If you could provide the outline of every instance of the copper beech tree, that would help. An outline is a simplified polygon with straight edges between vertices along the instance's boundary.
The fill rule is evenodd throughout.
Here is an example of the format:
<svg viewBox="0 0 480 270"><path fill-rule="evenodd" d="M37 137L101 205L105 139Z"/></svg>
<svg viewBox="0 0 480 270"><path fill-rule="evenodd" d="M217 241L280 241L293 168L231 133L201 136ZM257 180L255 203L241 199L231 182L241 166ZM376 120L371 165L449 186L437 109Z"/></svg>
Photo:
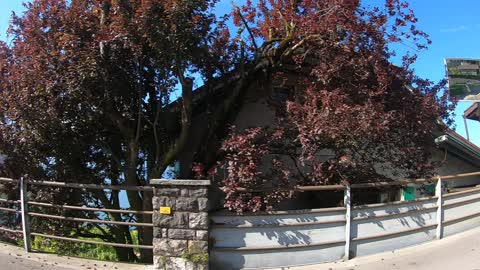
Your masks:
<svg viewBox="0 0 480 270"><path fill-rule="evenodd" d="M6 155L5 165L0 168L5 176L18 177L22 175L41 180L120 185L145 185L149 179L161 177L163 171L185 151L196 153L194 170L199 177L221 168L214 166L217 159L227 172L220 184L226 194L225 207L235 211L255 211L272 208L279 202L292 197L295 185L322 185L350 181L377 181L389 178L374 168L381 166L392 173L412 177L431 174L435 166L429 161L432 129L444 127L436 122L442 118L449 124L449 112L454 105L443 92L443 85L415 78L411 67L416 55L405 54L402 66L393 66L389 61L395 56L392 44L402 44L415 51L425 49L429 41L427 35L415 28L416 18L405 2L397 0L386 0L382 7L362 6L359 0L270 0L248 1L242 6L234 6L230 16L219 17L213 11L216 0L71 0L32 0L21 16L13 15L10 28L11 44L0 43L0 151ZM259 82L261 87L255 87L269 97L280 85L289 92L285 100L273 103L278 118L269 126L243 130L232 129L226 138L221 136L240 106L243 94ZM200 137L205 143L194 149L185 149L192 132L196 106L194 77L201 77L205 85L199 92L224 85L222 100L207 104L208 129ZM33 190L37 200L84 204L110 208L120 208L119 192L68 193L61 190ZM97 227L98 233L77 224L74 235L85 237L97 237L107 241L133 243L135 236L127 226ZM127 196L130 207L135 210L151 210L151 193L128 191ZM151 260L151 252L143 249L138 256L132 249L116 248L119 260ZM135 220L149 223L152 218L142 215L122 215L108 214L110 220ZM68 234L72 231L61 224L46 224L36 220L43 231L54 230ZM151 229L138 227L139 244L150 244L152 237ZM319 153L327 149L334 155L327 160L321 159ZM217 154L215 141L223 140L221 154ZM67 214L89 217L88 213L76 211ZM239 187L257 192L238 192ZM228 27L230 18L236 27Z"/></svg>
<svg viewBox="0 0 480 270"><path fill-rule="evenodd" d="M111 0L35 0L26 4L23 15L12 15L9 32L11 43L0 43L0 150L8 157L1 175L17 178L25 174L32 179L68 182L137 186L147 184L149 178L160 178L165 169L183 149L190 131L192 112L193 74L198 74L206 80L219 72L216 63L221 54L212 54L210 47L221 46L216 38L222 29L213 27L218 22L211 10L215 1L151 0L147 1ZM118 191L79 192L75 190L32 190L36 200L111 208L120 208L120 196ZM77 223L74 236L98 238L119 243L134 243L137 234L127 226L96 226L95 230ZM136 221L151 224L151 215L128 215L109 213L107 217L72 210L67 215L110 219L116 221ZM128 191L126 195L131 210L152 210L152 193ZM152 251L143 249L137 254L130 248L116 248L118 259L125 261L152 261ZM42 232L71 235L71 223L66 226L50 221L46 223L36 218L36 226L40 226ZM152 245L152 229L148 227L137 227L139 245ZM168 106L174 91L180 92L182 97L174 108Z"/></svg>
<svg viewBox="0 0 480 270"><path fill-rule="evenodd" d="M442 129L451 124L451 112L455 104L448 96L444 88L444 81L437 84L416 77L411 66L416 60L415 53L426 48L430 42L427 35L416 28L417 19L406 1L386 0L384 6L374 7L363 5L358 1L327 0L321 1L260 0L255 4L250 1L233 12L236 25L248 33L245 43L255 67L261 67L266 75L265 82L276 81L278 85L267 84L264 88L274 90L282 87L289 90L285 102L273 103L278 120L268 127L259 127L240 131L234 128L223 144L225 160L219 163L227 173L221 187L226 194L225 207L235 211L255 211L272 209L280 202L295 196L294 187L300 185L320 185L361 182L387 181L399 177L416 177L433 175L436 164L431 161L431 149L434 145L432 131ZM407 48L405 55L396 55L395 48ZM396 57L401 60L402 65L394 66L389 62ZM327 158L323 155L326 151L330 154Z"/></svg>

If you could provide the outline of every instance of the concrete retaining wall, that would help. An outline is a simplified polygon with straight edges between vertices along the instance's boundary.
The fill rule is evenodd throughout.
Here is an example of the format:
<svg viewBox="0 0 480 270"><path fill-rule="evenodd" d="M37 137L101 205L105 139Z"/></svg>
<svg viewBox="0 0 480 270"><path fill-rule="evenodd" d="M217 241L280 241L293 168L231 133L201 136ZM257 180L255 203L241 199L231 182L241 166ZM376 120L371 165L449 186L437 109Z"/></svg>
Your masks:
<svg viewBox="0 0 480 270"><path fill-rule="evenodd" d="M423 198L416 201L369 205L352 208L350 234L346 234L346 208L314 209L310 210L262 213L254 215L243 215L216 213L210 215L212 226L210 230L210 263L213 269L263 269L314 264L336 261L345 258L345 245L348 239L350 243L350 256L362 256L399 249L433 240L439 235L449 236L478 226L480 221L480 188L441 196L444 201L438 213L438 197ZM442 220L440 228L438 220ZM440 213L440 219L436 216Z"/></svg>

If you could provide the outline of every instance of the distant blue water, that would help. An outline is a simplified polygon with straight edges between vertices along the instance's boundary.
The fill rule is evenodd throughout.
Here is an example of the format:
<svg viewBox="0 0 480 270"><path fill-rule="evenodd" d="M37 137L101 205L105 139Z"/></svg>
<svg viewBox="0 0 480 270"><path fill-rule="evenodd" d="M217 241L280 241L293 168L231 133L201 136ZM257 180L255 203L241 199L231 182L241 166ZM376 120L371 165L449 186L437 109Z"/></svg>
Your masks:
<svg viewBox="0 0 480 270"><path fill-rule="evenodd" d="M164 179L175 179L179 173L180 171L180 166L179 162L175 162L172 166L168 166L162 175L163 180ZM125 191L121 191L119 194L120 207L123 208L130 208L130 203L129 205L127 194Z"/></svg>

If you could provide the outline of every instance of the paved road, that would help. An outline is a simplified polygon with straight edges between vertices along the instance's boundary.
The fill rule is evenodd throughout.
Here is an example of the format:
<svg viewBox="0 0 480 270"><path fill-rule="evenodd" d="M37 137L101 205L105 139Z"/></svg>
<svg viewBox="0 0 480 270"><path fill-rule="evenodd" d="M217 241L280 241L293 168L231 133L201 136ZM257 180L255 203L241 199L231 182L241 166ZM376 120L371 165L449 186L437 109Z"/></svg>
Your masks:
<svg viewBox="0 0 480 270"><path fill-rule="evenodd" d="M283 269L296 270L480 270L480 228L439 240L393 252L389 252L365 257L356 258L346 262L330 263L315 266L288 268Z"/></svg>
<svg viewBox="0 0 480 270"><path fill-rule="evenodd" d="M27 253L21 248L6 244L0 243L0 270L30 270L34 269L47 270L147 270L151 269L151 266L136 264L119 263L94 260L89 260L75 257L61 256L53 254L39 253Z"/></svg>
<svg viewBox="0 0 480 270"><path fill-rule="evenodd" d="M329 263L312 266L281 268L276 270L398 270L480 270L480 228L440 240L397 251L357 258L346 262ZM152 269L148 266L113 263L67 257L49 254L44 254L34 253L26 254L22 249L8 245L0 244L0 270L20 270L43 269L55 270L88 269L120 269L139 270ZM211 269L214 270L225 270L223 269Z"/></svg>
<svg viewBox="0 0 480 270"><path fill-rule="evenodd" d="M35 269L56 270L68 270L68 268L59 267L53 262L45 259L45 262L41 262L33 260L30 260L31 256L29 255L24 256L19 253L18 254L8 254L0 253L0 270L31 270Z"/></svg>

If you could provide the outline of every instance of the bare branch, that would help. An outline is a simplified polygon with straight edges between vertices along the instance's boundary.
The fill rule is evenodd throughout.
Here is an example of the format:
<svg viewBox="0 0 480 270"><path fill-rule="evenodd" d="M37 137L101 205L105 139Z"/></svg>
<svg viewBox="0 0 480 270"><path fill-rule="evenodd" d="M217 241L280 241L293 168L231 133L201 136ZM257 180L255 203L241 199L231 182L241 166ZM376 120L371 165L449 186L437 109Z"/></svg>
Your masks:
<svg viewBox="0 0 480 270"><path fill-rule="evenodd" d="M254 47L256 52L258 51L258 46L255 40L254 34L253 33L251 29L248 24L248 23L243 16L239 7L235 6L235 9L237 13L245 27L245 28L249 34L251 39L252 39L252 43Z"/></svg>

